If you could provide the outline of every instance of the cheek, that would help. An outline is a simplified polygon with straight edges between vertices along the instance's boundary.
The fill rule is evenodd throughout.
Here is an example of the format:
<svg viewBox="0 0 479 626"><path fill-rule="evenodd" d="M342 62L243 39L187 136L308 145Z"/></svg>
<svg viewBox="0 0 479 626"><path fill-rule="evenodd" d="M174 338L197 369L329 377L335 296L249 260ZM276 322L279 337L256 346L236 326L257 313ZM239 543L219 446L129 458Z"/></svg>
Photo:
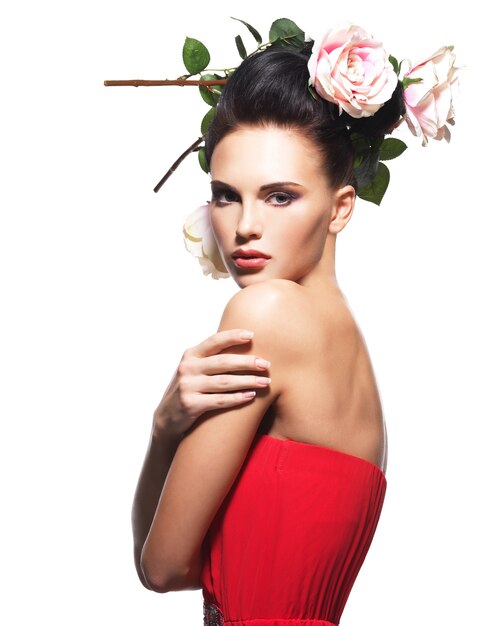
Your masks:
<svg viewBox="0 0 479 626"><path fill-rule="evenodd" d="M303 249L305 252L316 251L321 247L321 243L324 242L327 232L327 227L328 223L325 215L316 217L313 221L311 218L297 221L293 228L290 224L287 232L288 240L295 248Z"/></svg>
<svg viewBox="0 0 479 626"><path fill-rule="evenodd" d="M224 213L220 215L214 211L210 214L210 221L212 234L221 253L226 245L227 247L231 237L231 230L232 226L229 222Z"/></svg>
<svg viewBox="0 0 479 626"><path fill-rule="evenodd" d="M224 219L219 218L216 212L212 212L210 215L210 222L213 233L217 239L222 238L224 231L225 233L225 228Z"/></svg>

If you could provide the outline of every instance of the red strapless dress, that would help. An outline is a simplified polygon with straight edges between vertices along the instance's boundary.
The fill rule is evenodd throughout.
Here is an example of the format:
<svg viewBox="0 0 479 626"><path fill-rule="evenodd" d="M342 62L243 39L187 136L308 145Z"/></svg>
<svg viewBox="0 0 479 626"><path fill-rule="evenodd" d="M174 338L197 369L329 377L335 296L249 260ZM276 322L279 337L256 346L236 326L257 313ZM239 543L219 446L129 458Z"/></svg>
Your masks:
<svg viewBox="0 0 479 626"><path fill-rule="evenodd" d="M386 491L386 476L377 465L359 457L325 447L257 433L238 476L214 518L203 543L203 565L201 575L205 626L330 626L338 624L350 592L371 544L379 519Z"/></svg>

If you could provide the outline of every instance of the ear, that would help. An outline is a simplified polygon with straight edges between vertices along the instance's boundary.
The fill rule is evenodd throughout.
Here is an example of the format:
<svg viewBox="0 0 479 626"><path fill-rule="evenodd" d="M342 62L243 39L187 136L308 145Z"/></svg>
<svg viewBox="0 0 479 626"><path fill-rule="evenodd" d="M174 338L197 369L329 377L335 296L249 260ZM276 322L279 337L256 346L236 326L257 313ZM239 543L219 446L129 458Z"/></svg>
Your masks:
<svg viewBox="0 0 479 626"><path fill-rule="evenodd" d="M335 234L339 233L346 225L351 218L354 210L356 195L355 188L351 185L346 185L335 192L333 196L333 203L331 216L331 220L329 226L329 231Z"/></svg>

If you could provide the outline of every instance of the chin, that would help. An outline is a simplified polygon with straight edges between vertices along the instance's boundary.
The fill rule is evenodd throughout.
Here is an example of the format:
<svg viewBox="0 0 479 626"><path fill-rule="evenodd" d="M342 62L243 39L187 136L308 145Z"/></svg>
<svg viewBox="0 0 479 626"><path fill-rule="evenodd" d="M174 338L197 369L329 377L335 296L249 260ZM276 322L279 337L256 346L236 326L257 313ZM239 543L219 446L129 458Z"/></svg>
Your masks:
<svg viewBox="0 0 479 626"><path fill-rule="evenodd" d="M274 277L269 276L261 272L255 272L257 273L250 272L252 273L238 274L233 274L232 276L235 282L242 288L248 285L256 283L263 282Z"/></svg>
<svg viewBox="0 0 479 626"><path fill-rule="evenodd" d="M257 272L253 272L241 274L236 273L232 274L233 280L242 288L243 288L249 285L263 282L274 279L284 279L293 280L290 276L284 275L277 273L259 271Z"/></svg>

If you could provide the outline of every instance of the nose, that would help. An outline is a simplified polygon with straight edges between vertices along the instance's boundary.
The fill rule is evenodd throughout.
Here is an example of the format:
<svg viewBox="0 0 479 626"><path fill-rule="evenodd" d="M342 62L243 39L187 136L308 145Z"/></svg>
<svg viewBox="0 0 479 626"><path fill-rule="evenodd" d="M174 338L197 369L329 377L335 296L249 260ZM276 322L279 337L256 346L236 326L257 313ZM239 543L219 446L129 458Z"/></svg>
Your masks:
<svg viewBox="0 0 479 626"><path fill-rule="evenodd" d="M253 238L257 239L261 237L263 233L263 220L261 210L255 205L254 201L244 201L241 206L241 212L238 221L236 231L238 238L247 239Z"/></svg>

